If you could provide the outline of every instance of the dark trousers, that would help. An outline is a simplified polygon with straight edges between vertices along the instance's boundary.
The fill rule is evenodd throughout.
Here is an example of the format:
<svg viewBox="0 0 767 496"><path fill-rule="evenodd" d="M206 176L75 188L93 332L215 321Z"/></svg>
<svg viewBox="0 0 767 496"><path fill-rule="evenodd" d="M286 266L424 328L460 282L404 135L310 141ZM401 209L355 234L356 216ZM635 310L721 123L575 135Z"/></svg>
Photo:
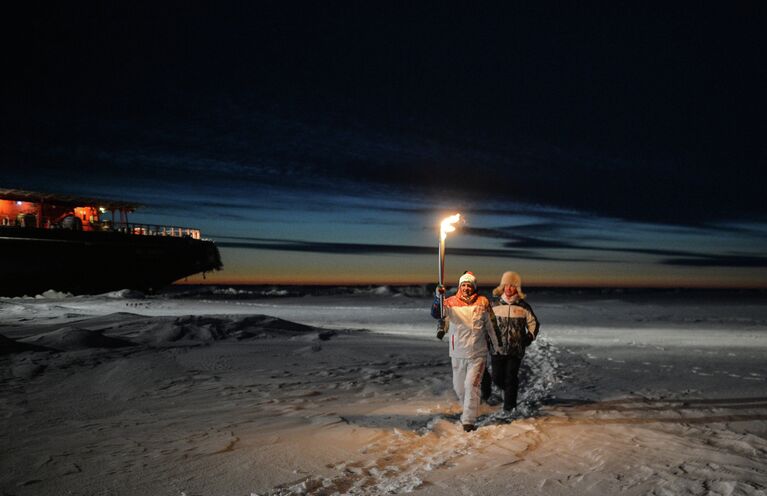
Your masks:
<svg viewBox="0 0 767 496"><path fill-rule="evenodd" d="M520 367L523 358L506 355L492 355L491 357L493 382L503 391L503 410L511 410L516 407L518 394L519 380L518 375Z"/></svg>
<svg viewBox="0 0 767 496"><path fill-rule="evenodd" d="M483 373L481 384L481 399L486 402L490 397L492 393L492 383L490 374L488 371L488 367L486 367Z"/></svg>

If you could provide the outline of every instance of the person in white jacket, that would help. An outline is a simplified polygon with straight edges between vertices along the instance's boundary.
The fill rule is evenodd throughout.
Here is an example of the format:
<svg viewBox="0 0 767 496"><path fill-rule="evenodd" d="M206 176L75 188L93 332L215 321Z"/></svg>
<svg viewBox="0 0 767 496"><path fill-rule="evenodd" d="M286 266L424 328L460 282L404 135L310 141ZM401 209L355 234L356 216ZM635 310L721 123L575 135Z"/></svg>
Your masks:
<svg viewBox="0 0 767 496"><path fill-rule="evenodd" d="M495 318L490 303L487 298L477 293L477 281L473 273L467 271L460 277L458 292L444 301L448 343L452 366L454 390L462 407L461 422L464 430L468 432L476 429L475 423L479 412L480 398L480 385L486 365L489 340L492 347L497 348L495 326ZM431 313L434 318L440 318L438 295L445 292L443 287L438 287Z"/></svg>

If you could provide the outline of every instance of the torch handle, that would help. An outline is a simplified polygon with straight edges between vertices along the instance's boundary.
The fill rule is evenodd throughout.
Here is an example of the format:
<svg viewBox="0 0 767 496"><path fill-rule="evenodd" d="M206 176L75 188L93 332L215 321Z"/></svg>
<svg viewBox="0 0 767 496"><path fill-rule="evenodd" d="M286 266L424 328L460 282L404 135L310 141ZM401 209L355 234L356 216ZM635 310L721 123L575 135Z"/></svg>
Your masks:
<svg viewBox="0 0 767 496"><path fill-rule="evenodd" d="M445 244L444 239L440 239L439 243L438 252L438 279L440 287L444 288L444 279L445 257ZM440 293L439 299L440 311L440 319L445 319L444 304L444 293Z"/></svg>

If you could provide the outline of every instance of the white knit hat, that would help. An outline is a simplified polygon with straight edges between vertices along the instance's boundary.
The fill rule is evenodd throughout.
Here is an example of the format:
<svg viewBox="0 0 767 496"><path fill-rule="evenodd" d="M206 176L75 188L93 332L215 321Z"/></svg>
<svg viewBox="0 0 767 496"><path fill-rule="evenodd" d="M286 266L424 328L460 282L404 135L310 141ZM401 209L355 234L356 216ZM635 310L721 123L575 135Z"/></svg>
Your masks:
<svg viewBox="0 0 767 496"><path fill-rule="evenodd" d="M493 296L499 296L504 293L504 288L507 284L515 287L520 298L523 299L526 297L522 290L521 283L521 278L519 274L512 271L508 271L503 273L500 284L493 291Z"/></svg>
<svg viewBox="0 0 767 496"><path fill-rule="evenodd" d="M466 282L470 282L476 291L477 286L477 283L476 278L472 272L468 271L466 271L459 279L459 287L462 283Z"/></svg>

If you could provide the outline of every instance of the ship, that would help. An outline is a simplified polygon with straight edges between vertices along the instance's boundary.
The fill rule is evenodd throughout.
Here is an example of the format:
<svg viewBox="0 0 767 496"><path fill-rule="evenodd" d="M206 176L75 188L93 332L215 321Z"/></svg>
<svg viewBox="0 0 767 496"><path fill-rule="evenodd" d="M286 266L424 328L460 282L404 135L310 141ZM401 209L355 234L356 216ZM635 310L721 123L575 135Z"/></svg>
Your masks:
<svg viewBox="0 0 767 496"><path fill-rule="evenodd" d="M128 216L141 206L135 203L13 189L0 189L0 297L39 295L49 290L74 294L100 294L123 289L153 292L192 275L219 270L223 267L218 249L213 241L202 238L199 228L131 223Z"/></svg>

